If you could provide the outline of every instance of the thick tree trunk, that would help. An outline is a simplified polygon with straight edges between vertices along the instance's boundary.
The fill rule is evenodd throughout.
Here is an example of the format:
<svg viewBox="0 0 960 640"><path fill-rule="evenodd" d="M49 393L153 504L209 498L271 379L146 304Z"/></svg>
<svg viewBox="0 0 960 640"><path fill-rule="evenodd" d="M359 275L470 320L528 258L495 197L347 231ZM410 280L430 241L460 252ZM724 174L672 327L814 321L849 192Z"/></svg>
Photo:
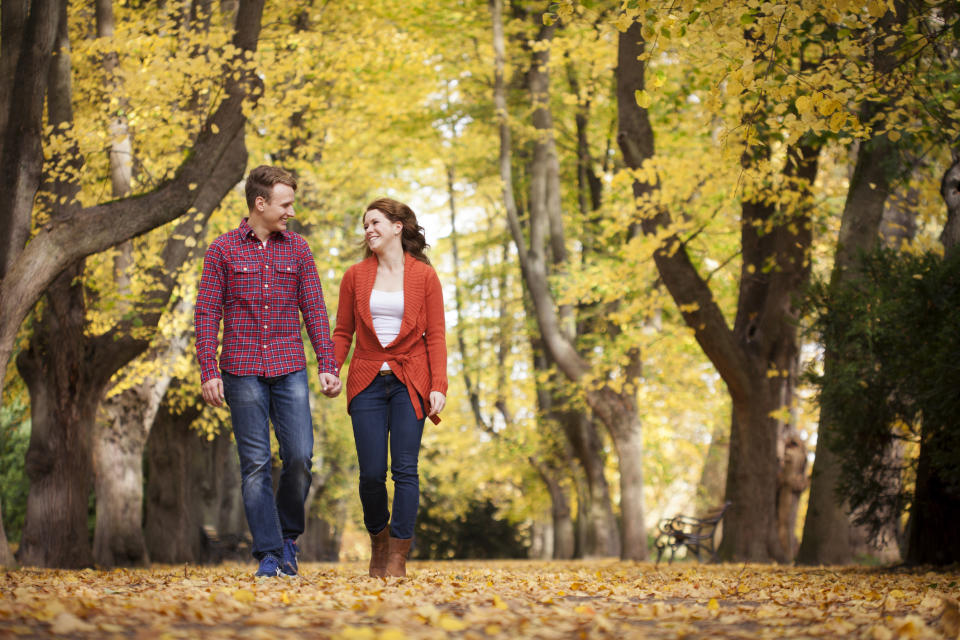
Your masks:
<svg viewBox="0 0 960 640"><path fill-rule="evenodd" d="M791 433L784 443L777 481L777 504L776 508L779 543L788 561L792 561L796 554L797 548L796 527L800 496L808 487L806 450L804 444L795 433Z"/></svg>
<svg viewBox="0 0 960 640"><path fill-rule="evenodd" d="M776 501L776 480L778 468L776 453L776 431L770 428L768 412L780 406L762 405L739 406L735 403L731 429L730 454L725 495L731 503L724 520L724 535L720 549L720 557L727 560L763 562L783 558L777 534Z"/></svg>
<svg viewBox="0 0 960 640"><path fill-rule="evenodd" d="M562 560L574 558L575 542L575 535L568 495L562 484L558 470L531 460L547 487L551 498L551 515L553 527L553 559Z"/></svg>
<svg viewBox="0 0 960 640"><path fill-rule="evenodd" d="M956 532L960 530L960 496L955 485L951 486L939 476L931 458L931 449L934 445L930 434L922 431L913 505L911 511L905 559L908 564L932 564L940 566L960 562L960 546L956 541ZM947 209L947 220L941 237L946 253L951 256L960 246L960 149L954 149L952 159L952 164L944 174L941 185L941 194Z"/></svg>
<svg viewBox="0 0 960 640"><path fill-rule="evenodd" d="M155 386L146 381L143 385L128 389L112 399L104 409L105 418L96 423L94 442L94 466L97 503L94 542L94 557L98 566L104 567L145 565L150 562L143 536L143 453L153 416L159 403L144 397Z"/></svg>
<svg viewBox="0 0 960 640"><path fill-rule="evenodd" d="M41 317L37 320L29 348L18 356L18 368L29 389L31 398L32 428L25 469L30 482L24 528L17 556L21 564L33 566L71 568L92 566L93 559L87 527L87 517L92 485L91 438L87 425L92 425L102 387L90 387L92 379L85 367L89 366L83 348L84 306L81 285L74 281L83 267L78 265L64 272L50 287Z"/></svg>
<svg viewBox="0 0 960 640"><path fill-rule="evenodd" d="M896 148L884 134L862 143L859 149L842 216L833 272L831 276L831 286L836 286L858 277L856 266L857 256L874 248L879 240L879 231L890 187L890 157L896 157ZM833 416L827 411L821 410L808 506L801 541L797 555L797 562L803 564L846 564L853 560L854 526L845 501L835 493L840 471L840 460L829 449L826 443L836 427ZM824 366L828 377L837 365L834 345L825 344Z"/></svg>
<svg viewBox="0 0 960 640"><path fill-rule="evenodd" d="M313 512L308 515L304 533L298 540L298 545L300 549L300 559L303 561L338 562L344 526L347 518L347 505L346 500L336 500L331 513L322 514Z"/></svg>
<svg viewBox="0 0 960 640"><path fill-rule="evenodd" d="M643 450L642 435L639 422L634 414L623 414L616 427L618 436L613 439L619 460L620 484L620 511L622 522L621 558L641 561L647 559L647 540L644 520L645 508L643 497L643 475L642 470Z"/></svg>
<svg viewBox="0 0 960 640"><path fill-rule="evenodd" d="M28 2L15 0L0 4L2 15L2 64L0 122L4 128L0 130L0 173L4 178L0 183L0 224L5 230L0 236L0 278L6 279L28 239L34 198L40 183L43 169L43 153L41 143L43 132L43 111L48 79L48 71L56 44L61 15L65 13L66 0L32 0ZM0 371L5 371L10 357L8 353L2 360ZM5 297L5 307L10 303Z"/></svg>
<svg viewBox="0 0 960 640"><path fill-rule="evenodd" d="M905 556L906 563L913 565L929 564L943 566L960 562L960 544L957 544L957 533L960 529L960 497L955 487L951 487L938 476L931 463L929 442L922 438L917 470L916 484Z"/></svg>
<svg viewBox="0 0 960 640"><path fill-rule="evenodd" d="M594 421L584 413L578 411L563 421L566 434L574 455L583 470L583 490L578 492L578 555L585 557L619 556L621 552L620 536L616 519L613 512L609 488L604 471L605 461L602 442Z"/></svg>
<svg viewBox="0 0 960 640"><path fill-rule="evenodd" d="M144 538L150 558L155 562L167 563L200 562L204 556L203 518L202 509L198 508L201 503L192 497L202 488L196 486L191 469L191 452L200 443L197 436L189 427L200 412L195 406L190 406L181 414L174 413L168 403L164 401L159 409L149 435L146 449L147 457L146 509L144 527ZM221 474L220 468L210 467L210 473Z"/></svg>

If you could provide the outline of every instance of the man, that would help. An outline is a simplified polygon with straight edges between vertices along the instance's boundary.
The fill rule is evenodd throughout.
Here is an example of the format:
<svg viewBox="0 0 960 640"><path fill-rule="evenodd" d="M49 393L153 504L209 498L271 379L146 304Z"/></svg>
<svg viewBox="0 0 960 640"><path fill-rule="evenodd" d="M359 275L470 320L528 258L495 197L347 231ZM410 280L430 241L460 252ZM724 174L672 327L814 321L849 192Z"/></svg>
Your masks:
<svg viewBox="0 0 960 640"><path fill-rule="evenodd" d="M245 190L249 214L237 228L217 238L206 251L195 311L196 349L201 372L203 400L214 407L228 403L242 471L242 493L247 520L253 539L253 554L260 563L256 577L297 576L297 538L305 528L304 504L311 481L313 433L308 394L308 380L298 310L301 314L317 358L322 393L333 398L341 389L319 276L309 246L301 236L287 229L287 221L294 216L294 200L297 183L293 176L279 167L261 166L249 172ZM273 422L283 468L275 496L272 487L269 420ZM221 318L223 322L223 343L218 368L216 355Z"/></svg>

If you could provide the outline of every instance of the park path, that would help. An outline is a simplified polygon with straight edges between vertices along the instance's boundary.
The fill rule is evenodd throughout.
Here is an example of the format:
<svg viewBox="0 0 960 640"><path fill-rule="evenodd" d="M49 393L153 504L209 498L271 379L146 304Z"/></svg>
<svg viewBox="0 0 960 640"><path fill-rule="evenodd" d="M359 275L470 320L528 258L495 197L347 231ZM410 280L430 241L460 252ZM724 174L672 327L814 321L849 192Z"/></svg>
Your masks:
<svg viewBox="0 0 960 640"><path fill-rule="evenodd" d="M368 640L398 640L404 638L867 638L878 640L901 638L960 638L960 571L888 570L858 567L798 568L757 565L654 564L590 560L565 562L515 561L410 562L411 575L404 579L370 579L361 563L303 564L300 579L253 580L253 565L193 566L157 566L150 569L62 571L25 569L0 573L0 638L50 637L167 639L186 638L326 638Z"/></svg>

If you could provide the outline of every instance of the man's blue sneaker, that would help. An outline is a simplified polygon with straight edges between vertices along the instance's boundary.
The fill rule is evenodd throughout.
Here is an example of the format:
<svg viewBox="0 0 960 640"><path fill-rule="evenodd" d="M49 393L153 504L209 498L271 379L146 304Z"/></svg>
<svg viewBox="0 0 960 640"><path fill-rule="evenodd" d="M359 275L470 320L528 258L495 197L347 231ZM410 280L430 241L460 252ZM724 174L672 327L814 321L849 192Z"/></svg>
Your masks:
<svg viewBox="0 0 960 640"><path fill-rule="evenodd" d="M283 557L280 569L284 576L291 577L298 575L298 564L297 559L298 547L293 539L284 539L282 553Z"/></svg>
<svg viewBox="0 0 960 640"><path fill-rule="evenodd" d="M258 570L255 575L256 578L278 577L281 575L280 562L274 555L266 555L260 562Z"/></svg>

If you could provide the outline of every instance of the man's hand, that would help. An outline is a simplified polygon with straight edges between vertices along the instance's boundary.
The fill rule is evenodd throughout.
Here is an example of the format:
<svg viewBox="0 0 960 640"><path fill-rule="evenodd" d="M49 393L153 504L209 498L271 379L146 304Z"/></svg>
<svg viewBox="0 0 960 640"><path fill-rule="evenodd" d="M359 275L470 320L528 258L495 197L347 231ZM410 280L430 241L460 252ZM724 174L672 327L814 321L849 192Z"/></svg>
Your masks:
<svg viewBox="0 0 960 640"><path fill-rule="evenodd" d="M320 373L319 378L322 393L328 397L333 398L337 397L341 390L341 383L340 378L333 374L327 373Z"/></svg>
<svg viewBox="0 0 960 640"><path fill-rule="evenodd" d="M216 407L221 407L224 402L224 396L222 380L219 378L213 378L202 384L201 390L203 398L207 404Z"/></svg>
<svg viewBox="0 0 960 640"><path fill-rule="evenodd" d="M436 415L445 408L445 396L443 393L436 391L431 391L429 395L429 401L430 407L427 415L428 417Z"/></svg>

